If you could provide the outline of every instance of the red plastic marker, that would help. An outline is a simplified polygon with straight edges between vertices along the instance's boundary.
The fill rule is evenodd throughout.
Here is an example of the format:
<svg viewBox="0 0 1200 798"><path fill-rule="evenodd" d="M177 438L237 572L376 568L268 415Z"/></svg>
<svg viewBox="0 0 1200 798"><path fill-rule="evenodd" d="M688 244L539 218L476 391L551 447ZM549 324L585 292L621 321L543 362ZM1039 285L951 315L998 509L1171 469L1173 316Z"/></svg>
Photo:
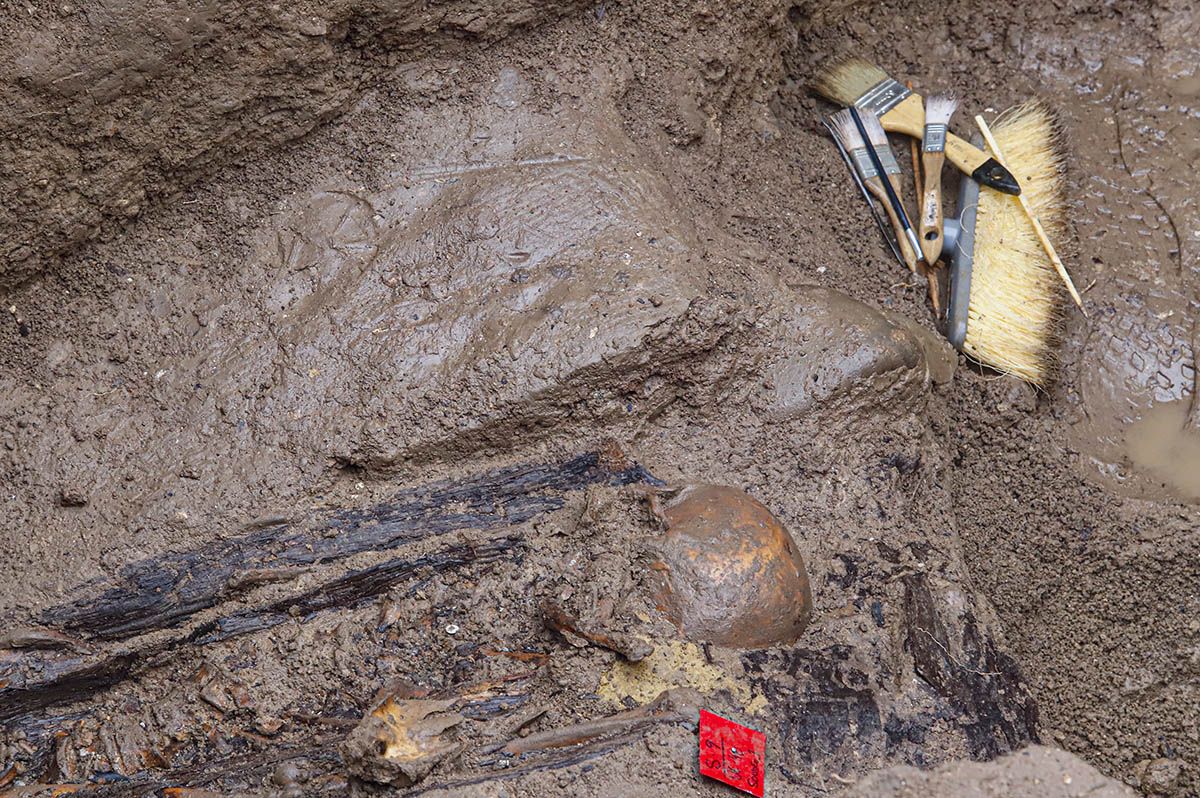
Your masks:
<svg viewBox="0 0 1200 798"><path fill-rule="evenodd" d="M699 728L699 762L701 775L716 779L759 798L764 795L765 739L764 734L701 709Z"/></svg>

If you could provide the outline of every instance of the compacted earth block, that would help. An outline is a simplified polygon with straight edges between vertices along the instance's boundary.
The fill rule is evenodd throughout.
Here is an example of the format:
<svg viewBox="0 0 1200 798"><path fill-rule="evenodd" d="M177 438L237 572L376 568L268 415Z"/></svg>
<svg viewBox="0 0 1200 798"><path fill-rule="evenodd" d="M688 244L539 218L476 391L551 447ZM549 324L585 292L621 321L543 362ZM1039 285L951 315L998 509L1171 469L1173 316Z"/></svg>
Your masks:
<svg viewBox="0 0 1200 798"><path fill-rule="evenodd" d="M1200 208L1193 166L1200 155L1200 12L1177 0L1001 4L964 0L650 2L137 0L20 0L0 7L0 535L0 795L720 796L733 789L699 773L698 724L703 709L765 734L765 793L774 796L1196 796L1200 789L1200 402L1196 402ZM1041 389L974 365L947 344L927 304L925 280L897 265L821 122L836 109L810 89L820 67L846 55L866 58L926 93L952 89L963 101L952 127L969 137L973 119L1037 97L1053 107L1064 134L1070 233L1059 244L1088 313L1065 305L1054 379ZM960 174L946 169L945 196L956 197Z"/></svg>

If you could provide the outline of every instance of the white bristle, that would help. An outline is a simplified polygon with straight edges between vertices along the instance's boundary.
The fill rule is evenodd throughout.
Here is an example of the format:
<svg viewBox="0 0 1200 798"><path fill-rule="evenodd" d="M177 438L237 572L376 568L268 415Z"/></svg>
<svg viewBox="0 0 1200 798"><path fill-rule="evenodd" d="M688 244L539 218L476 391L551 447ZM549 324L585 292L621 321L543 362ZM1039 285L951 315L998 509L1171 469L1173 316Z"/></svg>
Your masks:
<svg viewBox="0 0 1200 798"><path fill-rule="evenodd" d="M836 113L831 117L833 124L833 132L844 149L851 153L865 146L848 108Z"/></svg>
<svg viewBox="0 0 1200 798"><path fill-rule="evenodd" d="M877 147L889 144L887 135L877 115L872 111L868 109L858 109L858 111L869 140L872 145Z"/></svg>
<svg viewBox="0 0 1200 798"><path fill-rule="evenodd" d="M854 104L871 89L881 82L888 79L888 75L876 65L857 57L850 57L827 64L817 75L814 81L814 87L818 93L831 100L845 106Z"/></svg>
<svg viewBox="0 0 1200 798"><path fill-rule="evenodd" d="M955 95L948 93L930 95L925 101L925 123L947 125L959 105L959 100Z"/></svg>

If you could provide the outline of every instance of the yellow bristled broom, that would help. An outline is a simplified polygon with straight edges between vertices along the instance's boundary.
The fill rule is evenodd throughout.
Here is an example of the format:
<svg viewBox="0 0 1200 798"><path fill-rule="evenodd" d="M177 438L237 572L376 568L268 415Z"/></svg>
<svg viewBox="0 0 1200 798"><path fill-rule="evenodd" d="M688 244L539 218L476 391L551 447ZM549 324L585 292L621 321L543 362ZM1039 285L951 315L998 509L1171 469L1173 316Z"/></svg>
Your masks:
<svg viewBox="0 0 1200 798"><path fill-rule="evenodd" d="M1013 109L999 117L991 129L1011 171L984 150L951 134L947 135L946 157L972 179L961 180L959 220L946 220L945 251L951 258L951 282L946 335L956 347L981 363L1038 385L1046 385L1056 368L1055 353L1063 319L1062 282L1030 219L1037 218L1049 239L1063 241L1068 229L1058 125L1047 107L1034 101ZM814 89L836 103L874 109L886 129L919 138L923 135L924 115L920 96L897 82L875 65L857 57L831 62L814 79Z"/></svg>
<svg viewBox="0 0 1200 798"><path fill-rule="evenodd" d="M978 187L973 181L964 180L960 198L958 234L952 248L951 291L946 334L953 344L977 361L1037 385L1045 385L1056 369L1056 347L1063 319L1063 284L1021 202L1023 198L1050 238L1065 242L1067 231L1066 202L1059 129L1051 111L1035 100L1003 113L990 128L1022 188L1021 198Z"/></svg>

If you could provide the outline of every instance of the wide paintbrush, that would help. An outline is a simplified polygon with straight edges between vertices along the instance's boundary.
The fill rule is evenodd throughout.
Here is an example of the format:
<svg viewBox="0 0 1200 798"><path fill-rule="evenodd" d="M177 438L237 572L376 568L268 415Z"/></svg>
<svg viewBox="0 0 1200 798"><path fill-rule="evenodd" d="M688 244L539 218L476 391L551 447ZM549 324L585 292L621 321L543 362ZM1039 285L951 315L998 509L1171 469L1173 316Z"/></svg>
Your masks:
<svg viewBox="0 0 1200 798"><path fill-rule="evenodd" d="M921 96L908 89L875 65L860 58L847 58L828 65L816 77L812 86L818 93L839 104L873 111L878 116L885 130L902 133L919 139L923 138L925 117ZM1007 194L1020 194L1020 185L1005 166L982 150L952 134L948 134L945 148L946 156L953 164L977 182Z"/></svg>
<svg viewBox="0 0 1200 798"><path fill-rule="evenodd" d="M875 166L866 141L855 123L851 111L847 109L832 115L833 134L844 149L849 153L858 174L866 187L882 204L891 224L904 261L911 271L916 271L918 257L895 208L891 202L883 181L892 165L881 160L883 173ZM899 172L899 166L894 164L894 172Z"/></svg>

